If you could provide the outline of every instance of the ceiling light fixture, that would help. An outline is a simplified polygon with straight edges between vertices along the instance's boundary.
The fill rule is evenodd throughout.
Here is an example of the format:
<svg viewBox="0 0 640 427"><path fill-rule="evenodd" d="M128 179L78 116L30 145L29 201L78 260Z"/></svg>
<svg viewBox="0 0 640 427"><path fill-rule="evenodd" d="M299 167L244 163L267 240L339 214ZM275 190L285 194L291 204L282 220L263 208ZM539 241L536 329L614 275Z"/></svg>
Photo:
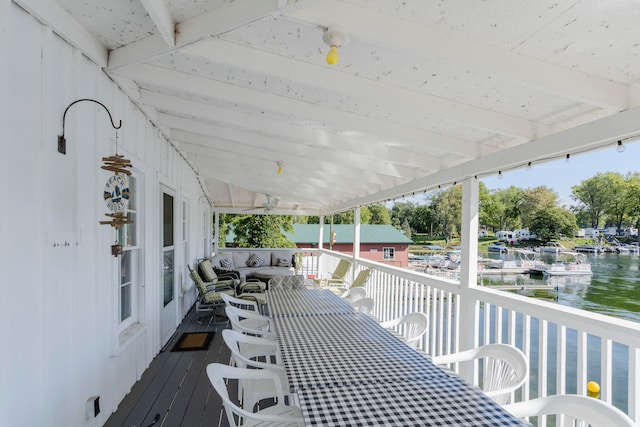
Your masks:
<svg viewBox="0 0 640 427"><path fill-rule="evenodd" d="M503 176L501 171L499 171L498 174L498 179L503 179Z"/></svg>
<svg viewBox="0 0 640 427"><path fill-rule="evenodd" d="M280 161L276 162L278 167L277 170L277 174L282 174L283 170L283 165Z"/></svg>
<svg viewBox="0 0 640 427"><path fill-rule="evenodd" d="M624 152L626 148L621 139L617 143L617 149L616 147L617 152L622 153Z"/></svg>
<svg viewBox="0 0 640 427"><path fill-rule="evenodd" d="M325 32L323 36L323 40L329 47L330 45L330 50L326 56L326 60L329 65L335 65L339 60L338 48L344 46L348 41L346 34L341 28L335 27L329 27Z"/></svg>
<svg viewBox="0 0 640 427"><path fill-rule="evenodd" d="M570 160L570 154L567 154L566 157L565 161L568 163Z"/></svg>
<svg viewBox="0 0 640 427"><path fill-rule="evenodd" d="M532 168L532 162L528 162L526 166L525 165L525 170L528 171L530 171Z"/></svg>

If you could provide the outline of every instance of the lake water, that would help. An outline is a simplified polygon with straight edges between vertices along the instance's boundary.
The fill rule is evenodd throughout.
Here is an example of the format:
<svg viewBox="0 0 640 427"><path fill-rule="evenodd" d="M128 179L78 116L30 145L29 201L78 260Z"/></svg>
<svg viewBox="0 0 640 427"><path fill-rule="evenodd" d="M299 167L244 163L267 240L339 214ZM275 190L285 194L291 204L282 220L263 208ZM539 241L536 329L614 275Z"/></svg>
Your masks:
<svg viewBox="0 0 640 427"><path fill-rule="evenodd" d="M592 266L593 276L566 276L545 277L525 275L484 276L479 279L484 285L510 284L522 289L512 292L573 307L633 321L640 322L640 256L636 254L589 254L586 259ZM628 351L626 347L615 344L613 348L613 404L623 410L627 410ZM589 336L588 343L588 378L599 380L600 376L600 342ZM567 359L577 357L577 336L574 331L567 331ZM576 377L575 367L569 365L567 375L567 393L576 393L575 381ZM553 327L549 332L549 358L556 358L556 331ZM531 356L532 378L536 378L538 359L537 349L533 349ZM554 373L551 373L548 394L555 394ZM537 341L537 323L532 325L532 342L534 346ZM539 287L546 284L549 289L527 289L527 286ZM500 258L498 254L486 254L485 257ZM532 390L537 389L537 381L532 380ZM551 364L550 369L555 371L555 366Z"/></svg>
<svg viewBox="0 0 640 427"><path fill-rule="evenodd" d="M482 277L483 285L514 284L524 289L513 292L558 303L564 305L638 322L640 322L640 256L636 254L587 254L587 261L591 264L593 276L563 276L547 277L523 275L506 275L490 277ZM532 285L549 285L549 289L526 289ZM487 257L499 258L499 254L488 254Z"/></svg>

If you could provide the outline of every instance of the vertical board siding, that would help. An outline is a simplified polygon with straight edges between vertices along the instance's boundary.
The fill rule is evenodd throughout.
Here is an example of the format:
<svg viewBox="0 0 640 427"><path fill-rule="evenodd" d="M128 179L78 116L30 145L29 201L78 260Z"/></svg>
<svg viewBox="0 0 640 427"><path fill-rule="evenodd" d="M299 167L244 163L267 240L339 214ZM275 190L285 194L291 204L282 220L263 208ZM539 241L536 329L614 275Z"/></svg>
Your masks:
<svg viewBox="0 0 640 427"><path fill-rule="evenodd" d="M15 426L52 425L102 425L160 350L158 319L159 241L158 236L158 176L170 182L178 201L187 193L191 201L189 222L200 231L207 204L198 201L203 192L194 172L143 113L98 66L12 2L0 1L3 63L2 80L2 177L7 179L1 186L3 202L0 223L2 238L3 296L1 310L3 345L0 349L3 388L16 397L2 403L0 424ZM67 105L80 98L95 98L108 108L116 124L122 119L122 127L118 132L118 152L128 158L141 174L140 227L144 244L141 263L143 287L140 296L140 318L145 327L122 347L118 347L118 259L109 254L116 237L115 229L97 222L107 219L102 190L110 173L101 169L102 157L115 154L115 134L106 111L94 102L77 103L68 110L65 125L67 155L57 153L57 137L62 131L62 116ZM87 398L100 395L101 412L96 419L87 419L84 414ZM204 256L201 237L191 232L190 253L194 259ZM180 315L181 319L195 300L195 291L185 293ZM180 257L176 268L179 272L185 267Z"/></svg>

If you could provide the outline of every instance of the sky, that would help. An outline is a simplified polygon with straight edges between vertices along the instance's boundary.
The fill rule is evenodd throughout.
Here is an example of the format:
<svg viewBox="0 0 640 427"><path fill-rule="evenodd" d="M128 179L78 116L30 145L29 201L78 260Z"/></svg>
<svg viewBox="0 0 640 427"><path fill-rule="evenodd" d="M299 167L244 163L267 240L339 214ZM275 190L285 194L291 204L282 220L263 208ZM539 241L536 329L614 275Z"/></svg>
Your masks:
<svg viewBox="0 0 640 427"><path fill-rule="evenodd" d="M531 170L527 171L524 167L502 172L503 178L498 180L497 175L480 178L489 190L505 189L511 186L526 189L544 185L557 193L559 205L572 206L575 202L571 199L572 187L594 176L599 172L617 172L624 175L630 172L640 172L640 141L625 141L625 152L619 153L614 145L601 149L584 153L571 155L569 161L562 159L537 164L533 163ZM411 201L418 204L425 204L425 195L416 196L396 200L400 202ZM394 202L388 202L387 207L391 208Z"/></svg>
<svg viewBox="0 0 640 427"><path fill-rule="evenodd" d="M503 172L503 178L499 180L496 176L486 177L481 179L489 190L504 189L513 186L524 189L543 185L555 191L559 197L559 204L570 206L575 202L570 197L573 192L570 188L594 176L599 172L617 172L624 175L630 172L640 172L640 142L630 141L625 144L626 150L622 153L617 152L615 145L606 148L581 154L571 155L568 163L565 159L538 164L532 163L532 169L528 171L524 168Z"/></svg>

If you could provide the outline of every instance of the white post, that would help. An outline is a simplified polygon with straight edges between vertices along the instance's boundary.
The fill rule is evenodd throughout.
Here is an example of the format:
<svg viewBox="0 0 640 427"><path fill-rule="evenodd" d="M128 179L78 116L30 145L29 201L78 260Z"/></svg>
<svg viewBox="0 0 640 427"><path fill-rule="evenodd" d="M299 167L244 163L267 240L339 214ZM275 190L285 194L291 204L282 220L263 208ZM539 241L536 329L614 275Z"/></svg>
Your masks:
<svg viewBox="0 0 640 427"><path fill-rule="evenodd" d="M214 253L216 256L219 252L219 212L216 211L214 214Z"/></svg>
<svg viewBox="0 0 640 427"><path fill-rule="evenodd" d="M458 326L459 350L464 350L476 347L478 343L479 325L478 326L479 303L470 299L469 294L465 289L470 289L477 286L478 233L479 182L477 178L469 178L464 181L462 189L461 248L460 283L460 317ZM473 366L460 366L460 375L474 384Z"/></svg>
<svg viewBox="0 0 640 427"><path fill-rule="evenodd" d="M325 216L320 214L319 223L319 229L318 240L317 249L318 247L316 263L317 267L317 271L316 273L318 278L320 278L322 273L321 268L321 259L322 255L321 252L323 248L324 228L324 224Z"/></svg>
<svg viewBox="0 0 640 427"><path fill-rule="evenodd" d="M353 265L357 267L356 259L360 258L360 251L361 229L360 217L361 211L359 206L354 209L354 226L353 249ZM355 278L355 267L351 272L352 278L352 283Z"/></svg>

